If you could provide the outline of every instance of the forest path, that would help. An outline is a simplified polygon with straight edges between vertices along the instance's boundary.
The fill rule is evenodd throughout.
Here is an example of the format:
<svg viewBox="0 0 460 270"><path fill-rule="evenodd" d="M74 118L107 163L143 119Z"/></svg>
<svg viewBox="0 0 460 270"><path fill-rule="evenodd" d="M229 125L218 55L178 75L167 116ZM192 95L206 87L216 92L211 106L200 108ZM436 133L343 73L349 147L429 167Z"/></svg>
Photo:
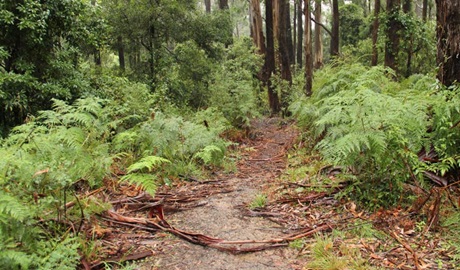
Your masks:
<svg viewBox="0 0 460 270"><path fill-rule="evenodd" d="M216 187L216 183L232 190L222 193L211 193L199 203L200 207L196 207L171 214L165 211L165 219L173 226L185 231L198 233L227 240L265 240L283 237L293 232L269 220L261 217L253 217L248 215L248 206L258 195L265 194L264 191L276 185L277 179L286 167L287 151L298 136L298 132L290 125L277 118L259 119L253 122L253 129L251 133L255 139L246 141L239 145L239 159L237 172L232 174L217 174L211 183ZM162 238L153 240L154 246L154 255L141 264L141 269L223 269L227 270L236 269L302 269L296 262L296 251L290 248L282 247L256 252L235 255L229 252L221 251L214 248L195 245L178 238L164 234ZM187 185L186 189L201 189L210 184L197 182ZM172 188L169 193L177 192Z"/></svg>

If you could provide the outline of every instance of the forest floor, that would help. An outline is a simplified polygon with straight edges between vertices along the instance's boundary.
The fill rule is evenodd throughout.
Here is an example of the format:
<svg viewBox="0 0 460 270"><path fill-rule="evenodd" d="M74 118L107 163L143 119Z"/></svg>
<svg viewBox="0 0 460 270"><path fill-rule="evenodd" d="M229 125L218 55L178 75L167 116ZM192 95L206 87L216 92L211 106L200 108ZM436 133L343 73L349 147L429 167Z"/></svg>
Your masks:
<svg viewBox="0 0 460 270"><path fill-rule="evenodd" d="M320 166L315 157L302 157L295 159L295 149L300 148L299 132L292 123L276 118L254 120L249 138L242 139L234 149L234 157L237 161L236 172L215 171L209 179L201 180L177 181L173 185L160 188L154 198L131 186L118 186L109 192L105 192L106 200L112 204L113 208L92 224L91 233L98 241L99 254L104 254L105 259L100 261L95 258L82 261L83 268L101 268L112 261L113 268L123 268L116 262L136 260L129 269L310 269L457 269L452 261L454 250L442 244L438 235L427 232L423 222L414 218L404 209L381 210L374 213L359 211L353 202L337 200L335 195L344 188L343 183L334 183L334 173L323 168L314 168L327 182L311 181L306 172L299 174L290 168L302 165Z"/></svg>

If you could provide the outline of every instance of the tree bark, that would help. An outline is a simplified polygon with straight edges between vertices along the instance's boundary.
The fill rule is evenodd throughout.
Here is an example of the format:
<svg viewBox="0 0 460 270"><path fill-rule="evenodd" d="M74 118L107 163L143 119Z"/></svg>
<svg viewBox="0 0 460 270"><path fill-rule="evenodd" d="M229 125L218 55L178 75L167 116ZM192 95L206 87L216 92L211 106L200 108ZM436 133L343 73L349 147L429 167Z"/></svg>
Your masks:
<svg viewBox="0 0 460 270"><path fill-rule="evenodd" d="M285 23L287 27L287 38L287 45L289 60L289 64L292 65L294 64L294 49L292 32L291 23L290 5L290 1L288 0L289 1L285 1L285 11L286 9Z"/></svg>
<svg viewBox="0 0 460 270"><path fill-rule="evenodd" d="M437 76L440 82L447 86L451 86L455 82L460 82L460 0L436 0L437 12L437 63L439 67Z"/></svg>
<svg viewBox="0 0 460 270"><path fill-rule="evenodd" d="M411 12L412 10L412 0L402 0L404 1L403 4L403 12L407 14Z"/></svg>
<svg viewBox="0 0 460 270"><path fill-rule="evenodd" d="M323 63L323 46L321 28L318 24L315 28L315 51L314 64L314 68L318 69L322 67ZM315 0L315 18L316 22L321 23L322 19L321 16L322 18L321 0Z"/></svg>
<svg viewBox="0 0 460 270"><path fill-rule="evenodd" d="M211 0L204 0L206 11L206 13L211 13Z"/></svg>
<svg viewBox="0 0 460 270"><path fill-rule="evenodd" d="M332 28L331 45L330 50L331 56L338 56L339 54L339 7L338 0L332 0Z"/></svg>
<svg viewBox="0 0 460 270"><path fill-rule="evenodd" d="M422 17L423 21L426 21L427 19L428 4L428 0L423 0L422 11Z"/></svg>
<svg viewBox="0 0 460 270"><path fill-rule="evenodd" d="M274 46L273 23L273 0L265 0L266 22L266 41L267 43L265 55L264 74L264 83L267 87L269 103L271 109L272 115L277 114L280 110L280 105L278 96L270 80L272 75L275 70L275 53Z"/></svg>
<svg viewBox="0 0 460 270"><path fill-rule="evenodd" d="M384 65L396 71L397 71L397 64L396 60L398 55L400 39L399 32L401 28L400 22L398 20L399 13L400 7L400 0L387 0L387 4L386 9L389 18L387 28L387 40L385 44L385 60Z"/></svg>
<svg viewBox="0 0 460 270"><path fill-rule="evenodd" d="M229 0L219 0L219 9L224 10L224 9L228 9L229 8L228 1Z"/></svg>
<svg viewBox="0 0 460 270"><path fill-rule="evenodd" d="M125 59L124 48L122 36L118 36L117 41L118 52L119 60L119 65L121 70L124 71L125 71Z"/></svg>
<svg viewBox="0 0 460 270"><path fill-rule="evenodd" d="M288 37L289 27L290 21L287 20L288 15L289 11L287 8L289 8L289 5L286 6L287 0L280 0L279 11L279 29L277 32L278 36L277 37L279 45L279 52L278 50L280 62L281 79L288 81L290 85L292 82L290 67L289 51L290 49Z"/></svg>
<svg viewBox="0 0 460 270"><path fill-rule="evenodd" d="M302 4L303 0L298 0L298 4L296 14L297 12L297 51L296 55L297 59L297 64L299 68L302 68L302 64L303 60L302 61L303 41L303 34L304 36L303 29L303 24L302 20L303 14Z"/></svg>
<svg viewBox="0 0 460 270"><path fill-rule="evenodd" d="M260 0L251 0L250 3L250 17L251 21L250 22L251 34L254 44L257 48L258 49L258 53L263 54L265 53L265 40L263 32L263 24L261 12L260 7Z"/></svg>
<svg viewBox="0 0 460 270"><path fill-rule="evenodd" d="M305 92L306 96L312 96L312 88L313 68L312 45L311 17L310 10L311 9L309 0L305 0L304 3L305 6L304 11L305 23L304 27L305 51Z"/></svg>
<svg viewBox="0 0 460 270"><path fill-rule="evenodd" d="M378 38L379 22L380 4L380 0L375 0L374 7L374 17L372 33L372 55L371 64L372 66L376 66L378 62L378 51L377 44Z"/></svg>
<svg viewBox="0 0 460 270"><path fill-rule="evenodd" d="M407 41L408 43L406 47L407 58L406 61L406 69L405 76L408 77L411 75L412 71L412 67L413 47L413 34L409 32L409 37ZM404 0L403 7L403 12L408 15L412 17L411 11L412 13L412 0Z"/></svg>

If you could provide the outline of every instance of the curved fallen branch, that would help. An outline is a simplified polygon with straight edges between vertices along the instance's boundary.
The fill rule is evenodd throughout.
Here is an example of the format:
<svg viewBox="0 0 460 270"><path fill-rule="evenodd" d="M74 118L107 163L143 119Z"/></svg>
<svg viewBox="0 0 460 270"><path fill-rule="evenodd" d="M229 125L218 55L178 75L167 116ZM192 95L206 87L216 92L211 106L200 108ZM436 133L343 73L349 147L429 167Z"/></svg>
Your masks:
<svg viewBox="0 0 460 270"><path fill-rule="evenodd" d="M228 241L223 239L211 237L203 234L184 231L171 226L163 217L162 210L157 208L156 210L158 213L155 218L135 218L121 215L113 211L106 211L105 219L112 221L125 226L129 226L148 231L155 231L159 230L168 232L185 240L191 243L216 249L229 252L235 254L255 252L275 248L287 246L289 242L305 237L310 236L322 231L327 231L332 229L331 225L325 223L321 224L315 228L307 228L297 233L286 236L286 237L262 240L244 240ZM243 245L251 245L246 247Z"/></svg>

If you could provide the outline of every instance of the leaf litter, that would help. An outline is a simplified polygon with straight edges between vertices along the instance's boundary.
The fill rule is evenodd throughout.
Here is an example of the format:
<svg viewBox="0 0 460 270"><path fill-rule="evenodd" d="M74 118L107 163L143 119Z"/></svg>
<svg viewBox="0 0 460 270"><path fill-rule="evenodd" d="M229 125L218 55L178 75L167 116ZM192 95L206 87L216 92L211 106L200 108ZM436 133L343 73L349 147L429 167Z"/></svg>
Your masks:
<svg viewBox="0 0 460 270"><path fill-rule="evenodd" d="M253 138L243 139L238 146L241 156L236 173L215 173L212 179L201 181L194 179L188 182L182 181L160 188L153 197L135 187L118 183L116 176L104 191L93 192L87 196L97 196L113 205L111 209L84 225L84 231L96 241L99 251L97 256L82 256L81 269L102 269L107 265L115 266L122 262L137 261L138 269L308 269L307 262L312 259L309 247L318 235L331 234L332 230L344 232L342 236L334 238L334 247L340 246L358 250L369 266L386 269L459 269L452 259L455 251L443 245L438 233L418 230L414 211L398 208L378 211L374 213L359 211L353 202L335 199L335 195L344 185L321 185L321 192L314 189L315 185L300 180L296 183L279 180L288 165L287 153L296 142L299 134L293 125L284 123L282 119L272 118L258 120L253 123ZM265 206L252 209L248 207L254 197L262 193L267 194L269 199ZM288 247L290 242L309 238L301 250ZM432 213L440 202L437 198L430 206L428 199L423 203ZM321 173L332 174L334 168ZM298 192L299 187L303 188L303 192ZM338 248L335 253L340 256Z"/></svg>

